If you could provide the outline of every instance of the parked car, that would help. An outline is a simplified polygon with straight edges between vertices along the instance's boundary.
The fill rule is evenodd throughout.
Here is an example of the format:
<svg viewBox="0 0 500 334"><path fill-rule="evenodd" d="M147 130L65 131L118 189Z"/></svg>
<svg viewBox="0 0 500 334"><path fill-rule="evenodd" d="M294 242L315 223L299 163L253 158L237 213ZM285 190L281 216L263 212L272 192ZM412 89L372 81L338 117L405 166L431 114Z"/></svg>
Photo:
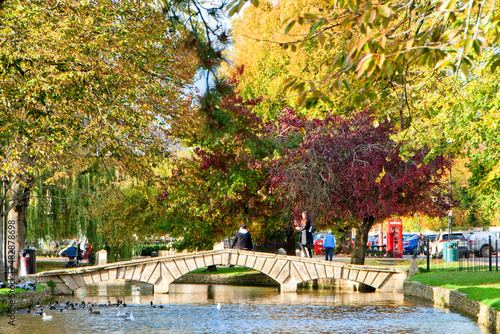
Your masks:
<svg viewBox="0 0 500 334"><path fill-rule="evenodd" d="M403 236L403 241L407 241L406 240L413 237L417 235L418 234L410 233L404 233Z"/></svg>
<svg viewBox="0 0 500 334"><path fill-rule="evenodd" d="M470 251L473 251L476 257L488 257L491 250L492 254L495 249L495 243L496 239L500 245L500 232L496 231L494 232L479 232L471 233L469 238L469 245ZM489 240L491 236L492 248L489 247Z"/></svg>
<svg viewBox="0 0 500 334"><path fill-rule="evenodd" d="M424 236L425 240L429 240L429 242L434 242L436 240L437 236L437 234L427 234L425 235Z"/></svg>
<svg viewBox="0 0 500 334"><path fill-rule="evenodd" d="M367 246L369 247L373 245L374 245L374 241L378 238L378 235L369 235L368 237Z"/></svg>
<svg viewBox="0 0 500 334"><path fill-rule="evenodd" d="M458 242L458 249L459 257L464 257L469 258L469 243L462 232L453 232L452 235L451 240ZM449 240L448 233L439 233L435 241L431 245L431 254L432 258L443 258L443 242Z"/></svg>
<svg viewBox="0 0 500 334"><path fill-rule="evenodd" d="M416 250L418 253L421 253L417 250L419 247L419 235L415 235L411 237L406 239L404 242L403 250L403 254L414 254Z"/></svg>

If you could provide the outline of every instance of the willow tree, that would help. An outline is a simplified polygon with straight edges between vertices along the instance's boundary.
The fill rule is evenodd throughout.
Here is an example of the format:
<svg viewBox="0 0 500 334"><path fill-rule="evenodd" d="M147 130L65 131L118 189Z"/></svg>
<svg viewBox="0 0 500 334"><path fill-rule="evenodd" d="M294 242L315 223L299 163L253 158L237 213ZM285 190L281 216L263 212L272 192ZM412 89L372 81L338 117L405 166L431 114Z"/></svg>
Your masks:
<svg viewBox="0 0 500 334"><path fill-rule="evenodd" d="M107 244L108 236L99 230L101 224L102 216L97 217L92 214L93 208L101 203L104 194L109 195L108 188L114 188L114 183L117 182L114 168L108 171L104 169L94 170L90 168L79 173L72 173L56 181L50 182L44 182L47 178L38 177L32 186L31 197L26 216L27 226L26 240L36 245L40 239L51 241L75 238L85 236L95 249L100 249Z"/></svg>
<svg viewBox="0 0 500 334"><path fill-rule="evenodd" d="M1 171L8 181L7 208L2 214L17 222L18 245L24 247L25 215L34 178L48 170L82 170L97 160L103 164L113 160L121 167L135 173L147 171L151 163L168 155L172 147L169 132L171 121L191 107L183 99L183 94L193 81L197 59L185 46L185 34L155 5L156 1L57 1L47 0L34 2L24 1L4 1L0 13L2 24L0 52L0 122ZM56 179L62 175L54 174Z"/></svg>

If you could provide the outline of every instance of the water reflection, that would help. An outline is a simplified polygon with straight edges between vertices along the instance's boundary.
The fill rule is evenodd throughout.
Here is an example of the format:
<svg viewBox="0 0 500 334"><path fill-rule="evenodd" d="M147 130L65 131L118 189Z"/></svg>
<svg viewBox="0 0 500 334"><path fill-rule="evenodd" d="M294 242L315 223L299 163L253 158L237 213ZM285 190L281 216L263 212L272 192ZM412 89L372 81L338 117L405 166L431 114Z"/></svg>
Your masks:
<svg viewBox="0 0 500 334"><path fill-rule="evenodd" d="M152 287L141 283L110 282L92 285L77 290L74 297L60 296L58 301L106 303L109 299L114 304L119 298L129 305L125 308L101 307L101 315L92 315L83 310L60 312L48 311L55 319L44 322L41 317L28 314L16 314L16 327L7 326L8 317L0 316L0 332L37 334L42 333L58 334L63 333L155 333L448 333L488 333L471 319L448 310L433 308L431 304L415 300L405 300L402 293L374 293L340 292L336 290L310 290L294 293L280 294L276 288L227 286L221 285L171 285L171 293L151 295ZM126 321L116 315L125 310L132 312L136 321ZM150 302L164 308L151 307ZM220 302L222 306L220 310L215 306Z"/></svg>

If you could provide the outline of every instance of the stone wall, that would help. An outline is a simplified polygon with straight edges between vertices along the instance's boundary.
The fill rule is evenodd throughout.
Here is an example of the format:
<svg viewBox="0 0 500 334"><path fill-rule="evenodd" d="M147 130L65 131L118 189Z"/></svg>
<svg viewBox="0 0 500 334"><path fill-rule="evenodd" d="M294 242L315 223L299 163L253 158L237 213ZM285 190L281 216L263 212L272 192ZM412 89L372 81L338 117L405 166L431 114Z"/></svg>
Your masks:
<svg viewBox="0 0 500 334"><path fill-rule="evenodd" d="M500 312L496 311L491 307L480 302L466 298L466 294L453 290L425 285L419 282L412 282L406 281L404 284L404 292L405 296L409 296L431 301L433 301L435 306L452 308L477 320L479 325L486 327L494 333L500 334Z"/></svg>
<svg viewBox="0 0 500 334"><path fill-rule="evenodd" d="M50 288L46 287L46 288L41 290L35 291L31 291L21 292L10 295L0 295L0 312L7 312L10 306L13 305L15 309L25 308L29 306L35 306L38 302L43 303L51 298L51 293Z"/></svg>

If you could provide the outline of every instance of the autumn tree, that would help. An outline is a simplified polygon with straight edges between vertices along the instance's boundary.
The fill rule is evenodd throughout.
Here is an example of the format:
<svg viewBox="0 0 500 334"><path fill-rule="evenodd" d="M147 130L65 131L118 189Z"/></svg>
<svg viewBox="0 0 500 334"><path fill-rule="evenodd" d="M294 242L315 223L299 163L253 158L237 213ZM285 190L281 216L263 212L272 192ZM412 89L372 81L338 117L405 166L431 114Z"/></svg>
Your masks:
<svg viewBox="0 0 500 334"><path fill-rule="evenodd" d="M8 182L7 209L2 215L11 214L10 219L18 222L17 231L20 247L24 247L25 215L35 175L46 175L45 171L82 170L97 161L103 164L111 161L133 173L149 171L151 164L167 156L173 146L168 128L179 114L183 114L192 107L183 100L183 93L192 83L198 58L186 47L186 35L151 1L106 1L94 2L45 0L36 2L4 2L0 12L2 24L0 54L0 125L1 169ZM55 179L64 177L64 173L57 173Z"/></svg>
<svg viewBox="0 0 500 334"><path fill-rule="evenodd" d="M224 82L219 82L216 87L224 93L218 96L203 96L200 103L210 103L214 107L201 106L208 113L198 115L203 121L198 122L199 127L191 127L189 131L184 131L180 128L178 133L184 142L193 148L188 155L180 156L171 168L171 175L165 181L166 186L163 193L157 197L164 207L165 220L157 228L180 239L177 245L178 249L198 250L211 249L214 244L236 231L240 223L247 223L254 239L260 244L269 236L282 233L282 223L269 193L268 178L268 160L273 151L273 143L261 135L261 129L265 124L251 109L260 103L260 99L244 101L234 90L237 84L236 78ZM291 230L291 254L294 249L293 230Z"/></svg>
<svg viewBox="0 0 500 334"><path fill-rule="evenodd" d="M335 218L350 222L357 232L351 263L363 265L368 233L373 224L393 216L404 215L416 212L424 212L435 215L441 213L439 205L441 197L439 183L446 161L440 156L426 162L427 149L414 150L407 160L400 156L400 144L393 140L396 132L393 124L387 119L379 123L367 110L348 117L333 116L322 119L308 119L297 116L291 109L286 109L279 120L276 133L290 137L300 137L300 142L297 147L286 150L282 156L275 159L271 179L272 189L283 207L292 207L312 212L317 220L331 223Z"/></svg>
<svg viewBox="0 0 500 334"><path fill-rule="evenodd" d="M498 42L500 27L499 8L495 1L470 1L463 3L452 1L438 2L400 1L396 0L377 2L359 0L357 1L319 1L314 9L304 8L303 12L283 19L285 35L298 25L305 25L308 29L307 33L294 40L284 43L283 47L304 46L312 39L319 41L318 45L331 51L331 59L328 71L320 80L310 82L305 89L302 84L306 82L300 76L290 78L288 87L297 90L300 95L308 94L316 99L322 97L321 87L332 81L340 86L348 73L354 72L357 78L366 77L367 81L365 89L358 93L370 98L370 94L376 94L376 82L383 81L389 84L394 76L404 76L416 65L423 65L435 70L450 66L456 71L461 71L467 76L475 58L489 46ZM327 44L328 37L343 33L347 47L343 48L336 44ZM232 2L230 14L238 13L248 0L236 0ZM489 58L493 71L500 63L500 55L493 53ZM278 3L275 7L279 10L282 3ZM259 2L251 1L257 7ZM305 102L305 96L298 99Z"/></svg>
<svg viewBox="0 0 500 334"><path fill-rule="evenodd" d="M318 81L326 74L331 58L328 49L319 47L317 39L310 39L302 48L289 43L298 40L308 32L308 27L297 25L286 34L284 33L282 23L288 17L299 15L304 11L313 10L322 2L315 0L297 2L284 0L277 3L262 1L258 7L248 6L233 21L233 47L228 53L231 63L226 66L223 73L229 72L234 68L244 65L245 69L240 80L239 90L244 98L254 98L260 96L264 98L261 104L257 106L256 111L266 117L274 118L278 112L290 105L300 112L300 107L296 102L296 97L293 93L288 95L283 89L286 80L291 77L300 77L305 81ZM346 106L343 102L348 100L348 94L333 87L329 86L324 89L333 91L326 96L332 101L321 101L313 108L307 111L311 115L320 116L332 108L339 109ZM346 48L341 35L328 37L325 43L341 48Z"/></svg>
<svg viewBox="0 0 500 334"><path fill-rule="evenodd" d="M495 128L498 121L497 105L499 56L497 51L499 26L498 5L493 1L459 3L445 2L436 4L415 2L336 2L314 1L303 3L281 1L272 3L260 2L259 7L247 6L235 20L235 50L231 52L232 61L242 65L248 58L246 76L242 78L243 90L249 96L261 94L269 98L268 105L284 103L297 106L309 106L308 115L317 115L329 107L333 113L345 113L369 105L372 112L382 118L386 116L399 121L400 137L403 144L402 153L427 144L430 157L449 152L455 157L452 169L466 167L457 162L467 160L475 175L468 181L469 172L454 174L453 196L463 201L457 211L458 224L494 224L498 189L496 178L498 161L495 149L498 145ZM234 1L238 6L243 1Z"/></svg>

